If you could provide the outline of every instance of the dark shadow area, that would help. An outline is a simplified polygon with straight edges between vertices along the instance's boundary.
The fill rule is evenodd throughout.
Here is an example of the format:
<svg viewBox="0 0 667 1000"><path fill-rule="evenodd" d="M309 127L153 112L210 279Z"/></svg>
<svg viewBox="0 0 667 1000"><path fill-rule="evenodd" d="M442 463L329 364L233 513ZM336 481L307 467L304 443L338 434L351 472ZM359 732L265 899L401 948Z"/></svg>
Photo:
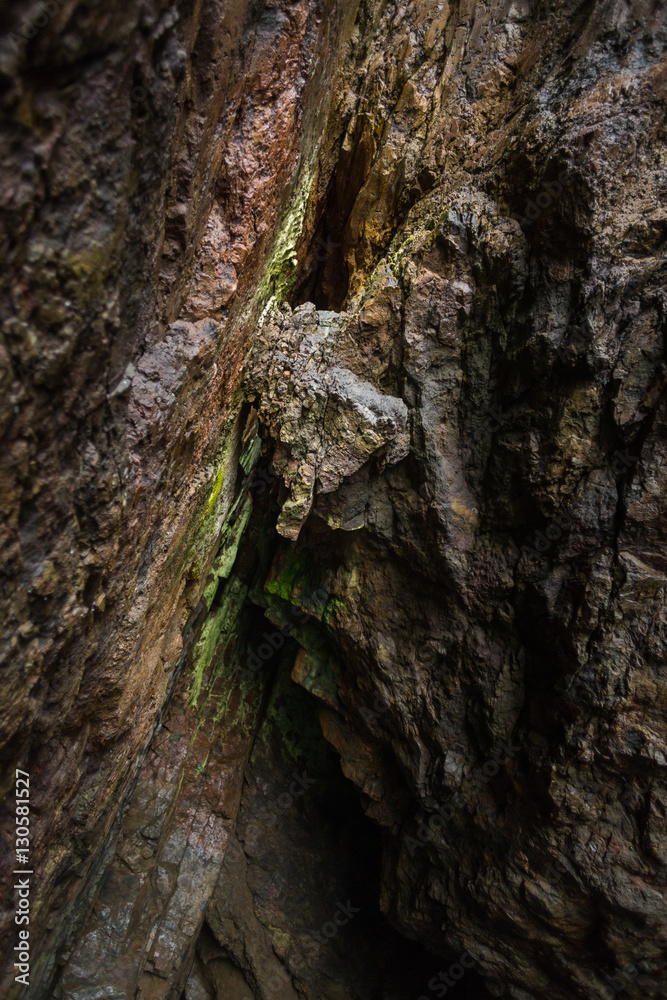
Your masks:
<svg viewBox="0 0 667 1000"><path fill-rule="evenodd" d="M340 756L323 735L329 725L350 731L337 694L343 652L319 617L324 576L318 539L311 537L295 551L276 535L275 524L281 481L272 468L270 443L257 444L257 420L249 412L244 440L244 455L254 456L243 486L253 499L253 510L234 560L232 575L247 588L238 623L238 693L242 698L261 691L260 723L244 773L243 794L216 890L211 898L183 1000L404 1000L491 1000L477 971L461 963L461 954L436 955L401 935L380 911L382 860L389 832L368 817L361 804L371 802L343 771ZM333 549L345 539L328 538L328 561L335 562ZM224 590L213 602L213 612L226 599ZM397 773L394 792L402 781Z"/></svg>
<svg viewBox="0 0 667 1000"><path fill-rule="evenodd" d="M451 995L456 1000L491 1000L477 972L460 964L461 955L437 956L397 932L379 909L384 831L364 814L358 789L343 773L339 756L324 738L318 714L325 704L291 679L294 660L303 653L296 641L297 628L266 665L275 674L251 760L246 768L244 789L235 830L198 949L196 969L212 1000L245 1000L249 997L282 1000L297 996L320 1000L342 996L354 1000L435 1000ZM257 653L278 627L260 613L255 617L253 642ZM319 627L309 618L307 631ZM270 942L283 942L282 951ZM194 1000L186 991L182 1000Z"/></svg>
<svg viewBox="0 0 667 1000"><path fill-rule="evenodd" d="M323 204L316 214L320 221L308 246L298 248L301 264L289 298L290 305L295 306L311 300L318 309L338 311L342 309L347 295L350 277L345 259L346 228L356 200L370 173L376 151L371 122L362 115L357 118L353 132L342 143L337 162L327 189Z"/></svg>

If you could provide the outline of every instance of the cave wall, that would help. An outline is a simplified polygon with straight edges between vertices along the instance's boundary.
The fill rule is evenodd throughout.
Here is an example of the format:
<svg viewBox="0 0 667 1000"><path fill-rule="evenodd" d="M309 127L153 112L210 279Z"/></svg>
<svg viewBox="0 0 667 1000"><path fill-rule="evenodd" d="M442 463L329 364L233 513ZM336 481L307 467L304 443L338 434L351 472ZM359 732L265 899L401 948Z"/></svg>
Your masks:
<svg viewBox="0 0 667 1000"><path fill-rule="evenodd" d="M2 460L3 638L2 741L4 793L13 788L14 766L28 767L32 776L32 862L41 875L32 892L34 936L48 936L33 967L33 989L45 990L72 920L82 920L138 768L184 660L184 640L202 608L207 573L233 500L240 442L238 385L262 282L270 292L288 266L289 239L276 249L276 232L291 233L326 112L337 43L344 44L354 6L130 3L103 10L95 3L71 3L8 9L8 31L3 40L3 221ZM3 955L9 961L13 943L13 813L3 812Z"/></svg>
<svg viewBox="0 0 667 1000"><path fill-rule="evenodd" d="M395 932L449 961L466 953L475 967L461 987L516 1000L664 996L665 978L665 489L665 10L659 2L415 3L124 5L111 14L84 3L18 15L2 51L5 144L3 338L3 550L6 554L2 736L7 791L17 762L33 775L34 931L42 937L29 995L155 997L270 996L278 967L285 998L364 994L352 959L342 987L288 891L290 824L247 837L256 781L271 801L280 795L292 737L273 709L290 672L382 840L379 906ZM292 837L313 853L302 878L313 887L332 850L301 827ZM257 637L292 635L269 657L258 654ZM11 893L5 893L3 952L13 941ZM3 885L11 886L12 856L3 850ZM279 901L256 873L269 865ZM3 845L9 845L13 818L3 816Z"/></svg>

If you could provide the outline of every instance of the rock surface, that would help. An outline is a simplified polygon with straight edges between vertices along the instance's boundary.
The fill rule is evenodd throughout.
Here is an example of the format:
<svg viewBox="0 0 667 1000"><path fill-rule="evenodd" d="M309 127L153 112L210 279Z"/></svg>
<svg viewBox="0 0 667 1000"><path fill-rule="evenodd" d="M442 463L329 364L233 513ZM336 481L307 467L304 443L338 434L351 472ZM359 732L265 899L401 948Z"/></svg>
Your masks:
<svg viewBox="0 0 667 1000"><path fill-rule="evenodd" d="M262 349L253 360L247 381L249 393L260 392L259 418L280 447L272 460L275 471L283 474L291 495L283 504L276 528L280 534L295 541L311 509L316 492L324 494L332 493L370 461L382 455L386 462L394 464L408 456L407 408L402 399L382 394L371 384L338 364L339 344L347 334L335 313L318 313L312 304L306 304L292 314L272 313L260 327L259 340Z"/></svg>
<svg viewBox="0 0 667 1000"><path fill-rule="evenodd" d="M403 1000L446 996L540 1000L663 998L667 993L667 734L665 245L667 14L659 0L382 2L122 3L112 9L59 1L10 9L0 51L3 114L1 420L3 618L0 726L5 802L1 818L3 995L13 998L244 1000ZM14 767L31 772L31 977L28 989L14 983Z"/></svg>

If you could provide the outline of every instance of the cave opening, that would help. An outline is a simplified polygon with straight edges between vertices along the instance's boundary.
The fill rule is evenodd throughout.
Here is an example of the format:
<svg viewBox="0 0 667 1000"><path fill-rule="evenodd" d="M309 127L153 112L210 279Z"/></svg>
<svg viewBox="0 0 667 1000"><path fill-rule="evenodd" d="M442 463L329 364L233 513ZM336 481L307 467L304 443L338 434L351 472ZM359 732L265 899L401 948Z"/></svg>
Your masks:
<svg viewBox="0 0 667 1000"><path fill-rule="evenodd" d="M296 546L285 541L275 530L283 483L272 467L273 440L250 409L243 436L244 494L252 496L252 509L231 566L229 578L212 601L212 613L225 606L235 579L246 594L234 627L239 643L228 648L237 695L258 705L248 760L243 764L243 787L217 885L208 906L182 1000L298 1000L300 997L325 996L327 1000L488 1000L490 996L476 970L460 964L461 955L433 952L400 933L391 880L383 882L382 864L395 853L400 824L382 825L371 817L374 802L355 775L331 728L350 729L338 684L347 661L327 623L325 609L330 589L323 566L337 562L329 539L325 562L316 527Z"/></svg>
<svg viewBox="0 0 667 1000"><path fill-rule="evenodd" d="M192 971L181 1000L286 1000L315 995L352 1000L431 1000L449 995L462 1000L487 1000L490 996L474 969L463 969L456 955L436 955L399 933L381 909L383 853L389 833L366 815L358 787L344 774L339 755L326 739L318 716L328 706L294 680L294 664L308 652L296 641L296 628L263 664L261 676L267 687L261 721L245 773L243 791L235 825L218 885L208 908ZM278 634L275 622L255 609L251 643L257 653L262 640Z"/></svg>

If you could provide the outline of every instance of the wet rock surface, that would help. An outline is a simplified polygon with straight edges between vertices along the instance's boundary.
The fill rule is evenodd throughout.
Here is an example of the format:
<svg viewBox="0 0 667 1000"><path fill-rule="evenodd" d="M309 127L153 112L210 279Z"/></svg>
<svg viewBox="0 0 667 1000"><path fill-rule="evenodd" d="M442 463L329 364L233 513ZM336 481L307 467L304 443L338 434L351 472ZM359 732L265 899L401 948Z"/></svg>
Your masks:
<svg viewBox="0 0 667 1000"><path fill-rule="evenodd" d="M667 16L658 1L405 4L123 4L111 14L85 3L13 11L1 52L4 135L2 408L3 686L2 942L7 996L210 1000L439 997L571 1000L662 998L667 993L665 648L666 644L665 118ZM16 765L31 771L34 963L28 991L13 984L13 776Z"/></svg>

